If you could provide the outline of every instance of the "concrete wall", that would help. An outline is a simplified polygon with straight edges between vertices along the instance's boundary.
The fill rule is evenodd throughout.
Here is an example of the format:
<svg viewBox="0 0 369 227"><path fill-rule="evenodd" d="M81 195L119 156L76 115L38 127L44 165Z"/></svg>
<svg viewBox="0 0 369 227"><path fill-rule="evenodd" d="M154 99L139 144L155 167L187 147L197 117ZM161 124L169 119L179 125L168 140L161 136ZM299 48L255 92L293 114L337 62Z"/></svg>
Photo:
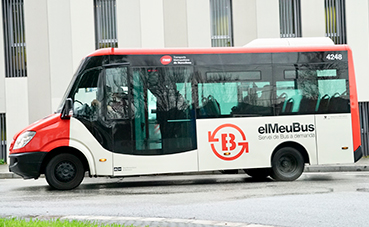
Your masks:
<svg viewBox="0 0 369 227"><path fill-rule="evenodd" d="M324 0L301 0L301 21L302 37L325 37L325 17Z"/></svg>
<svg viewBox="0 0 369 227"><path fill-rule="evenodd" d="M29 118L28 120L29 112L29 103L27 98L29 94L28 87L28 79L23 77L21 78L8 78L5 80L6 94L6 116L7 138L7 143L9 146L11 142L14 135L28 125L29 125Z"/></svg>
<svg viewBox="0 0 369 227"><path fill-rule="evenodd" d="M140 1L124 0L116 0L116 5L117 25L117 29L118 47L123 48L138 48L142 46L141 41L141 18L140 5ZM131 23L127 23L128 20Z"/></svg>
<svg viewBox="0 0 369 227"><path fill-rule="evenodd" d="M360 102L369 101L369 94L368 90L369 78L368 66L369 58L369 22L368 11L369 7L368 4L368 0L359 0L355 1L346 1L346 16L347 38L348 45L352 48L354 58L356 79L358 92L358 97Z"/></svg>
<svg viewBox="0 0 369 227"><path fill-rule="evenodd" d="M39 0L36 5L31 1L24 1L24 16L27 58L27 71L28 93L26 97L28 97L28 106L31 108L29 112L28 119L30 123L50 114L51 108L50 66L48 26L48 15L47 0Z"/></svg>
<svg viewBox="0 0 369 227"><path fill-rule="evenodd" d="M257 32L256 13L257 15L256 8L256 1L232 0L233 16L233 28L234 42L234 46L243 46L253 40L257 38Z"/></svg>
<svg viewBox="0 0 369 227"><path fill-rule="evenodd" d="M259 38L280 38L279 11L279 1L261 0L250 0L246 1L242 0L232 0L233 16L233 26L234 42L234 46L243 46L253 40Z"/></svg>
<svg viewBox="0 0 369 227"><path fill-rule="evenodd" d="M171 0L163 0L164 12L164 37L165 47L188 47L188 37L187 16L187 0L179 0L175 1ZM198 17L198 14L193 16Z"/></svg>
<svg viewBox="0 0 369 227"><path fill-rule="evenodd" d="M140 13L141 19L140 17L141 25L141 43L143 48L162 48L165 46L164 41L164 25L163 4L163 0L140 0Z"/></svg>
<svg viewBox="0 0 369 227"><path fill-rule="evenodd" d="M79 0L77 1L73 0L69 0L70 4L71 20L71 36L72 47L73 73L77 69L82 59L87 55L94 51L95 51L95 42L94 19L94 4L92 0Z"/></svg>
<svg viewBox="0 0 369 227"><path fill-rule="evenodd" d="M257 30L257 38L279 38L280 36L279 10L279 1L263 0L255 0L256 4L256 12L257 12L256 16Z"/></svg>
<svg viewBox="0 0 369 227"><path fill-rule="evenodd" d="M49 53L50 75L51 97L51 111L56 110L74 72L72 42L71 18L70 1L68 0L61 1L55 0L48 0L48 21Z"/></svg>
<svg viewBox="0 0 369 227"><path fill-rule="evenodd" d="M211 41L210 18L210 4L208 0L187 0L187 16L188 38L188 47L211 47Z"/></svg>

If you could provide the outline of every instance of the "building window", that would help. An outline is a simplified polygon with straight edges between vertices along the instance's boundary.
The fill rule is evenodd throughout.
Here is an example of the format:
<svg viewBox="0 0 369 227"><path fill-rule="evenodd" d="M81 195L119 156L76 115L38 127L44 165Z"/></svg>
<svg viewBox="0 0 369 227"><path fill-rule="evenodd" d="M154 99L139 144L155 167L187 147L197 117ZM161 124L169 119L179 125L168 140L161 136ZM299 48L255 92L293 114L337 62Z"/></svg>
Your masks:
<svg viewBox="0 0 369 227"><path fill-rule="evenodd" d="M301 13L300 0L280 0L279 2L280 20L280 34L281 38L288 38L301 37Z"/></svg>
<svg viewBox="0 0 369 227"><path fill-rule="evenodd" d="M346 21L345 4L345 0L325 0L325 12L326 32L326 36L331 38L334 42L336 44L346 44L347 42L346 31Z"/></svg>
<svg viewBox="0 0 369 227"><path fill-rule="evenodd" d="M94 0L95 12L95 31L96 49L112 47L118 47L117 35L116 26L116 0Z"/></svg>
<svg viewBox="0 0 369 227"><path fill-rule="evenodd" d="M0 159L2 159L6 162L7 155L6 150L7 152L6 139L6 134L5 115L6 114L2 113L0 115Z"/></svg>
<svg viewBox="0 0 369 227"><path fill-rule="evenodd" d="M231 0L210 0L210 5L211 27L211 37L212 47L224 47L233 46L233 42L232 21L232 4Z"/></svg>
<svg viewBox="0 0 369 227"><path fill-rule="evenodd" d="M26 62L26 47L24 25L24 17L23 0L2 0L3 18L4 40L6 77L27 77Z"/></svg>

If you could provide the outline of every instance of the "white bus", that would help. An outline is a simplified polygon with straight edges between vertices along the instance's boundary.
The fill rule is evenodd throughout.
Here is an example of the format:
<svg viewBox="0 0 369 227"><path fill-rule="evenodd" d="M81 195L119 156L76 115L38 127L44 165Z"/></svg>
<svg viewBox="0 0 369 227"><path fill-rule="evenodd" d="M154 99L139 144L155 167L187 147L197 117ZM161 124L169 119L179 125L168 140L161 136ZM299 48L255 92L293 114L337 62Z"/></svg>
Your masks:
<svg viewBox="0 0 369 227"><path fill-rule="evenodd" d="M274 180L291 181L296 179L302 174L305 164L315 165L357 162L362 157L358 105L352 54L347 45L219 48L195 49L101 49L89 55L84 59L72 80L59 109L53 114L27 127L15 135L10 147L10 170L26 179L37 178L44 173L47 181L52 188L63 190L76 188L82 181L87 171L90 176L105 176L118 177L153 174L219 170L227 172L242 169L251 177L264 178L271 176Z"/></svg>

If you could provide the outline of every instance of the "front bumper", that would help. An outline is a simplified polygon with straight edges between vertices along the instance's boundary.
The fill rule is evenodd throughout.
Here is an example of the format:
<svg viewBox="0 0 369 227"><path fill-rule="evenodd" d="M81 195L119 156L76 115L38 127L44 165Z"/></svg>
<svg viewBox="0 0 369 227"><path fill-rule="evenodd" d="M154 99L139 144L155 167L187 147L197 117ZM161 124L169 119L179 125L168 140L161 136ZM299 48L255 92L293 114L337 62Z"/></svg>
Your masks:
<svg viewBox="0 0 369 227"><path fill-rule="evenodd" d="M9 171L21 176L25 179L30 179L32 178L37 179L40 175L40 170L42 162L47 153L48 152L31 152L27 153L22 153L10 154L9 157L10 160Z"/></svg>

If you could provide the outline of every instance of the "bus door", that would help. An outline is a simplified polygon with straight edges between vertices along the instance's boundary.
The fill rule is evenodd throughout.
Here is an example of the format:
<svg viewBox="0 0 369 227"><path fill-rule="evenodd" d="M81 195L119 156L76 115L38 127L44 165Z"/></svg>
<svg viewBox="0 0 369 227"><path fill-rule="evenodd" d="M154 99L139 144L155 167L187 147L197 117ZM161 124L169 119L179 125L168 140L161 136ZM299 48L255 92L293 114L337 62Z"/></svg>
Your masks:
<svg viewBox="0 0 369 227"><path fill-rule="evenodd" d="M319 70L316 71L318 81L319 97L316 111L322 114L317 114L315 118L317 133L317 142L318 164L352 163L354 160L354 154L352 130L350 110L350 105L347 68L335 65L335 68Z"/></svg>
<svg viewBox="0 0 369 227"><path fill-rule="evenodd" d="M131 115L129 116L131 120L131 137L132 141L130 145L132 149L128 155L122 155L114 154L114 167L121 170L114 173L114 175L128 175L172 172L197 171L197 160L195 118L192 103L191 77L192 73L192 67L158 67L152 68L146 67L132 68L132 90Z"/></svg>
<svg viewBox="0 0 369 227"><path fill-rule="evenodd" d="M107 67L105 70L105 103L106 109L105 113L106 119L107 124L112 128L112 141L113 145L112 150L114 153L125 154L132 154L132 146L131 133L132 129L131 116L134 110L130 104L132 100L129 87L129 78L128 67L124 66L114 66L112 67ZM114 164L114 171L119 171Z"/></svg>

